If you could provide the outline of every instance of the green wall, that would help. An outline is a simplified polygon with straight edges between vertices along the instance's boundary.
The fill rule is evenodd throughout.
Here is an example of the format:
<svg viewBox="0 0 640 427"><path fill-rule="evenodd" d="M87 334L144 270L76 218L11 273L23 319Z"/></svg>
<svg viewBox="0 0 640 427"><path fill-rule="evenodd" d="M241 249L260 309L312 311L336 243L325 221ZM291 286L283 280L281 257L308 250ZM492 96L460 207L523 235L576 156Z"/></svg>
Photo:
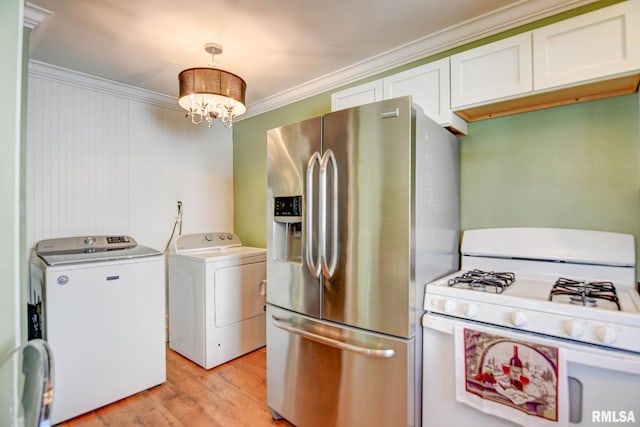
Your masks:
<svg viewBox="0 0 640 427"><path fill-rule="evenodd" d="M16 303L20 298L19 249L19 242L17 238L19 227L19 220L17 216L19 195L19 166L18 157L20 148L20 130L18 126L20 118L20 98L18 90L21 79L22 31L23 2L19 0L2 0L0 4L0 55L3 59L3 64L0 68L0 91L3 101L0 105L0 241L2 245L0 260L0 355L5 354L20 341L20 326L18 320L20 308Z"/></svg>
<svg viewBox="0 0 640 427"><path fill-rule="evenodd" d="M468 136L461 139L461 228L505 226L552 226L607 230L632 233L640 238L640 170L639 95L633 94L603 100L471 123Z"/></svg>
<svg viewBox="0 0 640 427"><path fill-rule="evenodd" d="M637 93L613 98L472 123L469 127L469 135L461 139L461 229L502 226L534 226L590 229L629 233L636 235L636 247L640 238L640 98Z"/></svg>
<svg viewBox="0 0 640 427"><path fill-rule="evenodd" d="M537 226L582 228L631 233L640 241L640 102L638 94L618 97L476 122L469 124L469 135L461 138L461 229L498 226ZM325 93L234 124L234 215L235 231L245 244L264 247L266 243L266 133L268 129L328 112L330 108L330 93ZM532 24L392 70L369 79L379 78L463 50L617 2L607 0Z"/></svg>
<svg viewBox="0 0 640 427"><path fill-rule="evenodd" d="M28 283L30 278L29 275L29 261L28 257L23 255L29 253L27 245L27 237L26 227L27 223L26 214L26 184L27 166L26 162L27 140L27 121L28 99L28 80L29 58L29 46L31 33L31 29L24 27L22 49L22 78L20 132L20 145L19 164L20 169L19 178L20 182L19 195L20 202L19 213L19 264L21 297L20 302L19 319L26 319L26 313L20 310L25 309L29 296ZM25 340L27 337L27 322L21 320L21 335Z"/></svg>

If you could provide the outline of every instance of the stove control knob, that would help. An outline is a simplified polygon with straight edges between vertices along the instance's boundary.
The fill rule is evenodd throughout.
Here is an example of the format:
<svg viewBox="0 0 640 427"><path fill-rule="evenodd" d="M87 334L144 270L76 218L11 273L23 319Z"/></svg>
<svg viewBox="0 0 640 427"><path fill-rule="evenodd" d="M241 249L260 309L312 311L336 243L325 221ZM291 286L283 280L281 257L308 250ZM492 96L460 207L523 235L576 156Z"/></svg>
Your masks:
<svg viewBox="0 0 640 427"><path fill-rule="evenodd" d="M451 313L455 310L456 306L455 302L450 300L445 300L443 304L443 309L445 313Z"/></svg>
<svg viewBox="0 0 640 427"><path fill-rule="evenodd" d="M610 344L616 341L617 337L617 332L613 327L609 326L601 326L596 329L596 334L599 340L606 344Z"/></svg>
<svg viewBox="0 0 640 427"><path fill-rule="evenodd" d="M468 303L465 309L465 313L467 317L476 317L479 311L479 309L478 305L473 303Z"/></svg>
<svg viewBox="0 0 640 427"><path fill-rule="evenodd" d="M573 320L574 321L567 321L564 326L566 332L569 336L573 338L577 338L583 335L584 331L584 326L582 322L577 321Z"/></svg>
<svg viewBox="0 0 640 427"><path fill-rule="evenodd" d="M519 326L523 326L527 321L527 317L525 313L521 311L517 310L510 312L510 320L513 325L519 327Z"/></svg>

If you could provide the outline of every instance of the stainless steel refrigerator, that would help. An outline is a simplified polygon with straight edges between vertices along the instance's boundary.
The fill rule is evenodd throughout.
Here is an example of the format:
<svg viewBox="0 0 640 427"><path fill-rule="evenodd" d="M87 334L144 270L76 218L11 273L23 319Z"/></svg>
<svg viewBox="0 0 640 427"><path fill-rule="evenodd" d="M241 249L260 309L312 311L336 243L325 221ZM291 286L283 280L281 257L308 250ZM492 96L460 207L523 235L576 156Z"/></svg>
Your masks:
<svg viewBox="0 0 640 427"><path fill-rule="evenodd" d="M418 426L421 419L422 351L420 321L425 284L458 268L459 216L459 140L412 105L410 97L402 97L335 112L268 131L267 250L267 402L273 418L284 417L297 426Z"/></svg>

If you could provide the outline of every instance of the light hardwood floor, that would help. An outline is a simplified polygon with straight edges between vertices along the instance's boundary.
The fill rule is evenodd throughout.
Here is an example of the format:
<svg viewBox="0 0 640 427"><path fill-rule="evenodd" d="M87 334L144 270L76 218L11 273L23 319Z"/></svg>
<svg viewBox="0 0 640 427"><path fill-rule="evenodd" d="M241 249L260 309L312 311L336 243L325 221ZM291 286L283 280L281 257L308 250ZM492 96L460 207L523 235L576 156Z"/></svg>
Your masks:
<svg viewBox="0 0 640 427"><path fill-rule="evenodd" d="M288 427L292 425L284 420L274 421L271 417L266 404L266 351L264 347L237 359L207 371L167 347L167 381L163 384L60 424L59 427L150 426L200 427L198 426L253 427L267 426Z"/></svg>

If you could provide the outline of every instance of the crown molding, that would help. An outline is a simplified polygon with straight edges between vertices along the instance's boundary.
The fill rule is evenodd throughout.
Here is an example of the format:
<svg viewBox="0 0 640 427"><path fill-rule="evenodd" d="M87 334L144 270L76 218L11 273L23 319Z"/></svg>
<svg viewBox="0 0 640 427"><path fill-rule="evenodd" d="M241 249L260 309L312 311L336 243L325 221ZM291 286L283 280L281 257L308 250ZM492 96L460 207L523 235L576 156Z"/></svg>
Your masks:
<svg viewBox="0 0 640 427"><path fill-rule="evenodd" d="M24 6L24 17L23 24L25 28L33 29L41 23L48 17L54 14L49 10L34 4L26 2Z"/></svg>
<svg viewBox="0 0 640 427"><path fill-rule="evenodd" d="M31 77L54 81L81 88L83 88L148 104L171 109L178 111L182 111L178 105L176 97L167 95L114 81L98 77L46 63L30 59L28 75Z"/></svg>
<svg viewBox="0 0 640 427"><path fill-rule="evenodd" d="M247 113L235 120L240 121L322 93L327 92L426 57L542 19L598 1L599 0L521 0L515 3L421 38L364 60L290 88L247 105ZM106 79L34 60L29 60L29 76L59 82L174 110L181 111L175 97ZM53 12L30 3L25 4L24 27L34 28Z"/></svg>
<svg viewBox="0 0 640 427"><path fill-rule="evenodd" d="M596 0L523 0L489 13L469 20L419 39L325 75L249 104L245 115L237 119L238 121L258 115L306 98L335 89L411 62L493 35L545 18L595 2Z"/></svg>

